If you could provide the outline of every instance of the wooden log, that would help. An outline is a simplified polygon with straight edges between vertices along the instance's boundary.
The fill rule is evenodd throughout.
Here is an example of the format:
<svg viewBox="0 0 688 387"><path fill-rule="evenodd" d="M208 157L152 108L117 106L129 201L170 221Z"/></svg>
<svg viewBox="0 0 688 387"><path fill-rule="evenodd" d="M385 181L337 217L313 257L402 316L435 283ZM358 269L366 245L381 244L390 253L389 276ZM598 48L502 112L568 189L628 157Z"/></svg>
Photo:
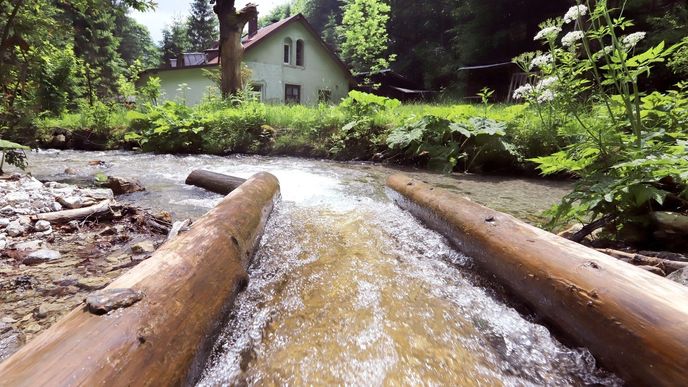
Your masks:
<svg viewBox="0 0 688 387"><path fill-rule="evenodd" d="M245 179L227 175L204 170L194 170L187 178L185 183L188 185L193 185L221 195L227 195L246 181Z"/></svg>
<svg viewBox="0 0 688 387"><path fill-rule="evenodd" d="M114 201L110 200L104 200L97 204L87 207L75 209L53 212L39 214L30 216L31 221L44 220L54 223L66 223L73 220L81 220L93 216L100 216L110 211L112 205L114 205Z"/></svg>
<svg viewBox="0 0 688 387"><path fill-rule="evenodd" d="M194 224L191 230L167 242L151 257L117 279L105 289L128 289L143 293L143 299L130 306L100 316L91 313L83 306L72 311L0 365L0 384L13 386L76 385L92 386L99 385L125 386L134 385L192 385L200 373L220 327L239 292L247 281L246 268L279 192L278 180L270 174L260 173L250 179Z"/></svg>
<svg viewBox="0 0 688 387"><path fill-rule="evenodd" d="M393 189L392 196L397 203L425 221L428 225L442 233L486 271L505 284L507 288L542 316L549 324L581 345L587 347L607 367L614 371L632 385L670 386L688 385L688 288L581 245L529 225L510 216L479 205L454 193L439 189L402 175L395 175L388 178L387 185Z"/></svg>

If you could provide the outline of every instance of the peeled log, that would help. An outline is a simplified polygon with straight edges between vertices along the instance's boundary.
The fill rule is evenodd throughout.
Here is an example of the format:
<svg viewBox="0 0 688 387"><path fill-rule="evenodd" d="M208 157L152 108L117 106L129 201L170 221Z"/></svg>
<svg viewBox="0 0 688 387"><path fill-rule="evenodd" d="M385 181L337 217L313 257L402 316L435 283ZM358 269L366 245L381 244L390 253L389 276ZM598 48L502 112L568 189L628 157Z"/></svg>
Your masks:
<svg viewBox="0 0 688 387"><path fill-rule="evenodd" d="M191 230L167 242L151 257L117 279L105 289L128 289L143 293L143 298L137 303L101 316L89 313L84 306L72 311L0 365L0 384L16 386L75 385L93 386L98 385L180 385L193 383L200 373L218 330L238 293L247 281L246 268L279 192L278 180L270 174L260 173L250 179L194 224Z"/></svg>
<svg viewBox="0 0 688 387"><path fill-rule="evenodd" d="M387 185L394 190L393 196L396 202L446 236L462 251L473 258L480 267L493 274L517 296L528 304L550 323L581 345L589 348L604 365L614 371L632 385L673 386L688 385L688 288L581 245L536 228L505 214L486 208L456 194L432 187L403 175L393 175L387 181Z"/></svg>
<svg viewBox="0 0 688 387"><path fill-rule="evenodd" d="M221 195L227 195L237 188L246 181L245 179L208 171L204 170L194 170L187 178L185 183L188 185L193 185Z"/></svg>

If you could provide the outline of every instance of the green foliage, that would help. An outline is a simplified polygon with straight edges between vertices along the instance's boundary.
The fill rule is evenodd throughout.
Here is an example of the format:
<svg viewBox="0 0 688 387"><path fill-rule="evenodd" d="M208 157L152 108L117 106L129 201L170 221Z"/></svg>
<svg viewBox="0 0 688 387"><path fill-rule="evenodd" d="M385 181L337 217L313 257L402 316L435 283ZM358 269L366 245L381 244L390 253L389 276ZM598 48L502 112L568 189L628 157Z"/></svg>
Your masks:
<svg viewBox="0 0 688 387"><path fill-rule="evenodd" d="M389 39L387 29L391 7L382 0L347 0L342 7L342 21L340 26L337 30L342 39L339 45L343 58L350 64L354 71L359 72L377 71L388 68L397 56L388 52Z"/></svg>
<svg viewBox="0 0 688 387"><path fill-rule="evenodd" d="M674 73L684 76L688 76L688 36L681 41L681 45L672 56L668 64Z"/></svg>
<svg viewBox="0 0 688 387"><path fill-rule="evenodd" d="M549 49L549 53L521 57L532 61L526 68L538 67L543 76L538 84L526 86L518 91L538 112L544 125L552 125L541 111L555 111L549 117L555 117L555 126L575 126L575 140L563 149L548 156L534 158L543 174L568 173L579 177L575 189L552 212L552 225L574 219L585 222L603 219L618 231L631 224L649 225L649 214L654 210L683 211L688 210L686 198L688 121L688 84L680 83L676 89L665 93L655 92L648 94L641 90L641 79L650 75L655 65L665 62L679 46L666 47L663 41L644 50L638 48L646 33L627 34L633 22L622 17L613 16L603 0L590 10L579 4L578 25L585 25L586 29L567 34L559 43L559 35L565 24L562 19L551 20L541 25L542 31L537 35ZM601 109L592 109L594 120L584 118L593 103Z"/></svg>
<svg viewBox="0 0 688 387"><path fill-rule="evenodd" d="M501 139L506 135L506 125L484 117L474 117L465 122L456 122L430 115L426 115L419 120L413 118L405 125L392 130L387 139L387 144L391 149L401 151L407 156L420 162L429 168L449 173L462 161L464 170L468 171L479 156L487 149L493 152L510 152L512 146Z"/></svg>
<svg viewBox="0 0 688 387"><path fill-rule="evenodd" d="M175 18L162 32L163 37L160 43L162 55L161 62L162 66L168 66L171 59L179 59L183 53L189 51L191 47L191 43L189 39L188 26L184 20L177 18Z"/></svg>
<svg viewBox="0 0 688 387"><path fill-rule="evenodd" d="M3 172L3 167L5 162L11 165L13 165L23 170L28 166L27 157L23 150L29 150L30 148L23 145L5 140L0 139L0 174L4 173Z"/></svg>

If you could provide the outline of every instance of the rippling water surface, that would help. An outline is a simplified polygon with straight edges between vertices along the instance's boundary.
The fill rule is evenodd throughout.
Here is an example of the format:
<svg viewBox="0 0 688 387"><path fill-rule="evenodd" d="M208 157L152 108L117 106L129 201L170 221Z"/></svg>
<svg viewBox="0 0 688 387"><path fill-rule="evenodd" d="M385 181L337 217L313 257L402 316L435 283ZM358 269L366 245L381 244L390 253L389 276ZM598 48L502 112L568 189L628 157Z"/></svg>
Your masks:
<svg viewBox="0 0 688 387"><path fill-rule="evenodd" d="M470 271L470 259L453 250L442 236L421 226L412 216L393 205L384 191L384 177L395 171L380 166L281 158L142 155L118 152L87 153L67 151L31 155L32 170L38 178L67 179L62 172L69 166L85 177L99 171L118 176L139 178L149 191L126 198L156 210L170 210L176 218L200 216L221 198L197 188L182 185L188 172L199 167L244 177L259 171L270 171L280 179L283 200L275 209L249 271L250 280L222 332L199 383L204 386L245 384L268 385L340 384L359 385L559 385L616 384L620 381L598 370L587 350L563 347L545 328L520 315ZM476 201L530 220L537 220L537 213L560 198L567 188L566 184L469 176L449 177L415 172L416 177L472 197ZM103 160L104 166L88 166L88 160Z"/></svg>

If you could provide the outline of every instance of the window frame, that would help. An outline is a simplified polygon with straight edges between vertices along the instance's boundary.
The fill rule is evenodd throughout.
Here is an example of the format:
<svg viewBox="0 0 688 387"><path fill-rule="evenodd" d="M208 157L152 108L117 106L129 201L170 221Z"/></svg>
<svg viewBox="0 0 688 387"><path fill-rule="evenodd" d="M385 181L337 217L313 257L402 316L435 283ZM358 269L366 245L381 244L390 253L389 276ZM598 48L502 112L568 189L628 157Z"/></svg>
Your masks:
<svg viewBox="0 0 688 387"><path fill-rule="evenodd" d="M298 39L296 42L296 51L295 60L296 66L303 67L304 67L305 59L305 43L303 39Z"/></svg>
<svg viewBox="0 0 688 387"><path fill-rule="evenodd" d="M301 85L293 84L285 84L284 93L284 103L287 104L293 103L297 104L301 104L302 90ZM294 99L292 95L289 94L290 90L295 90L297 91L296 96L296 100Z"/></svg>
<svg viewBox="0 0 688 387"><path fill-rule="evenodd" d="M288 37L284 39L283 46L283 55L282 60L284 65L292 65L293 55L293 42L291 38Z"/></svg>

